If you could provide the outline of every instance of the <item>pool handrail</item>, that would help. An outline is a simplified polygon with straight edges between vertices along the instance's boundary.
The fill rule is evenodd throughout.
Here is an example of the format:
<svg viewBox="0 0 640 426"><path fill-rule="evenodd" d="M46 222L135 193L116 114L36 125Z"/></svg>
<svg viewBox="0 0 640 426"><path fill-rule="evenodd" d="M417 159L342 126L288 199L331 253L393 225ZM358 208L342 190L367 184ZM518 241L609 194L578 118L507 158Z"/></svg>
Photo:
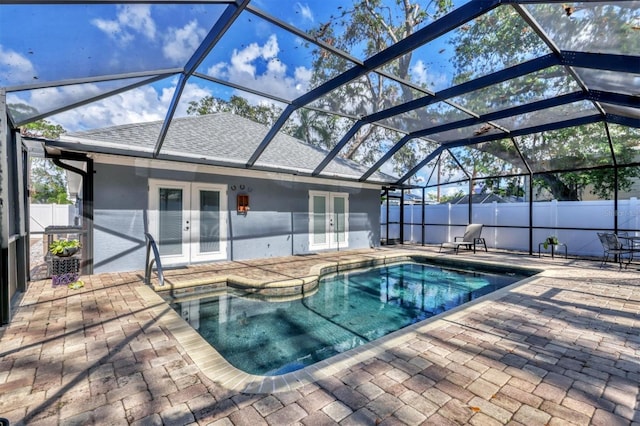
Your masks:
<svg viewBox="0 0 640 426"><path fill-rule="evenodd" d="M146 249L145 272L144 283L150 286L151 282L151 275L152 269L154 262L155 262L160 286L164 286L164 279L163 270L160 257L159 251L156 243L154 239L150 233L146 232L145 231ZM150 259L151 250L153 250L154 258Z"/></svg>

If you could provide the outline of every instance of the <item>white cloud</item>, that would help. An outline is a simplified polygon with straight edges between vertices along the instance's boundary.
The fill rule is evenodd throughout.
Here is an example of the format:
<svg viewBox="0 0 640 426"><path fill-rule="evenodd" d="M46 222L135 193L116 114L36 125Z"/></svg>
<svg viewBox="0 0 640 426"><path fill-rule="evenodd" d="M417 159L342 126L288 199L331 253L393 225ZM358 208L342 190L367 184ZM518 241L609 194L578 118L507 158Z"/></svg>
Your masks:
<svg viewBox="0 0 640 426"><path fill-rule="evenodd" d="M178 105L174 117L183 117L188 115L186 111L189 105L189 102L194 101L198 102L204 97L212 95L211 91L200 86L196 84L191 83L187 83L182 93L180 101ZM166 95L173 96L173 90L166 90ZM163 98L165 97L165 93L163 93Z"/></svg>
<svg viewBox="0 0 640 426"><path fill-rule="evenodd" d="M156 32L156 28L154 20L151 17L151 6L142 4L132 4L120 7L120 12L118 15L118 19L123 25L136 31L142 34L149 39L154 39Z"/></svg>
<svg viewBox="0 0 640 426"><path fill-rule="evenodd" d="M95 19L90 22L111 38L122 44L126 44L132 41L138 33L150 40L155 39L156 29L155 22L151 16L151 12L150 5L136 4L121 6L117 7L117 15L115 20Z"/></svg>
<svg viewBox="0 0 640 426"><path fill-rule="evenodd" d="M207 70L207 74L213 77L224 79L228 77L227 68L227 64L223 62L221 62L212 66Z"/></svg>
<svg viewBox="0 0 640 426"><path fill-rule="evenodd" d="M151 86L147 86L134 89L57 115L50 119L61 125L69 131L74 131L141 122L146 122L160 120L165 117L169 102L163 97Z"/></svg>
<svg viewBox="0 0 640 426"><path fill-rule="evenodd" d="M145 122L163 119L171 97L165 93L160 94L151 86L138 88L68 111L46 118L52 122L61 125L69 132L77 131L138 122ZM37 108L42 111L46 111L57 105L61 105L66 102L96 95L104 91L97 86L93 85L82 85L83 94L79 96L78 88L67 88L63 87L34 92L25 102ZM174 86L167 89L172 95L175 88Z"/></svg>
<svg viewBox="0 0 640 426"><path fill-rule="evenodd" d="M277 37L272 34L269 38L265 44L262 49L262 57L266 60L276 57L280 50L278 44Z"/></svg>
<svg viewBox="0 0 640 426"><path fill-rule="evenodd" d="M86 99L104 92L104 90L94 84L86 84L78 86L65 86L49 88L44 88L21 93L10 93L7 97L9 103L14 104L23 103L34 109L32 111L27 111L27 118L32 118L34 114L46 113L56 109L63 105L72 104L82 99Z"/></svg>
<svg viewBox="0 0 640 426"><path fill-rule="evenodd" d="M414 65L410 67L409 72L411 77L411 81L429 88L434 88L437 90L448 85L448 78L445 74L429 72L427 65L422 60L418 60Z"/></svg>
<svg viewBox="0 0 640 426"><path fill-rule="evenodd" d="M295 68L294 76L295 80L299 82L295 89L300 92L305 91L308 87L312 77L312 70L302 66L300 66Z"/></svg>
<svg viewBox="0 0 640 426"><path fill-rule="evenodd" d="M169 28L168 32L165 38L165 43L163 47L163 53L165 57L175 62L183 62L189 59L198 47L206 35L206 30L198 26L197 22L193 20L181 28Z"/></svg>
<svg viewBox="0 0 640 426"><path fill-rule="evenodd" d="M96 84L85 84L80 86L65 86L36 90L33 91L30 99L30 103L35 106L41 111L45 111L53 109L61 105L71 104L76 102L80 99L85 99L103 93L104 89L100 89Z"/></svg>
<svg viewBox="0 0 640 426"><path fill-rule="evenodd" d="M231 62L231 69L237 74L245 73L254 78L257 70L257 67L253 64L259 57L267 61L277 57L279 50L279 48L276 35L271 35L265 44L261 46L257 43L252 43L242 50L234 49L230 60Z"/></svg>
<svg viewBox="0 0 640 426"><path fill-rule="evenodd" d="M279 58L281 54L277 39L274 34L262 45L254 43L241 50L235 50L232 54L229 62L221 62L208 69L209 74L220 78L283 98L292 99L304 93L308 88L312 73L310 69L300 66L290 70ZM138 122L146 122L164 119L178 80L174 80L166 87L160 89L157 85L140 87L48 118L53 122L61 125L70 132ZM104 93L105 88L101 85L82 85L82 87L71 86L32 92L24 102L37 108L42 111L50 110L56 106ZM192 46L196 43L194 36L201 37L200 30L193 22L172 33L172 43L167 44L165 52L168 56L175 55L179 45ZM210 90L189 82L182 93L181 99L176 110L175 117L185 116L189 101L198 101L204 97L213 94ZM242 93L254 105L266 101L263 97ZM30 64L25 61L25 68Z"/></svg>
<svg viewBox="0 0 640 426"><path fill-rule="evenodd" d="M13 84L22 84L37 76L34 66L28 58L10 49L6 49L0 44L0 72L0 81L2 86Z"/></svg>
<svg viewBox="0 0 640 426"><path fill-rule="evenodd" d="M99 19L95 19L91 21L91 23L106 34L106 35L122 44L127 44L133 39L133 35L123 30L120 25L117 21L110 21Z"/></svg>
<svg viewBox="0 0 640 426"><path fill-rule="evenodd" d="M303 4L298 2L297 4L296 2L296 7L299 8L301 16L306 20L313 22L314 22L314 18L313 13L311 9L308 4Z"/></svg>
<svg viewBox="0 0 640 426"><path fill-rule="evenodd" d="M86 130L135 123L155 121L164 119L176 88L177 78L169 86L159 89L152 86L146 86L138 88L47 118L54 123L62 125L69 132ZM46 91L38 91L38 94L22 101L45 111L52 105L59 105L65 100L71 99L69 89L61 88L54 88ZM206 96L211 95L210 91L195 84L187 83L182 93L181 100L177 107L174 117L185 117L189 101L198 101ZM103 92L97 85L83 85L83 98ZM77 87L73 92L73 99L79 99Z"/></svg>
<svg viewBox="0 0 640 426"><path fill-rule="evenodd" d="M425 63L422 60L418 60L410 69L409 71L412 78L412 81L421 85L425 85L427 82L427 71Z"/></svg>
<svg viewBox="0 0 640 426"><path fill-rule="evenodd" d="M252 77L256 74L256 67L251 63L260 56L260 49L257 43L252 43L246 48L240 51L234 49L231 60L231 67L235 72L237 74L247 74Z"/></svg>
<svg viewBox="0 0 640 426"><path fill-rule="evenodd" d="M272 76L281 77L279 76L285 77L286 75L286 70L287 68L285 64L284 64L280 61L276 59L273 59L268 62L267 67L267 74L274 75Z"/></svg>
<svg viewBox="0 0 640 426"><path fill-rule="evenodd" d="M207 71L208 75L228 81L276 96L288 99L293 99L303 94L308 89L312 74L311 70L301 66L294 69L292 75L287 74L289 67L279 58L280 50L276 35L271 35L263 46L253 42L243 49L233 51L229 62L220 62L210 67ZM264 71L258 72L259 65L263 65Z"/></svg>

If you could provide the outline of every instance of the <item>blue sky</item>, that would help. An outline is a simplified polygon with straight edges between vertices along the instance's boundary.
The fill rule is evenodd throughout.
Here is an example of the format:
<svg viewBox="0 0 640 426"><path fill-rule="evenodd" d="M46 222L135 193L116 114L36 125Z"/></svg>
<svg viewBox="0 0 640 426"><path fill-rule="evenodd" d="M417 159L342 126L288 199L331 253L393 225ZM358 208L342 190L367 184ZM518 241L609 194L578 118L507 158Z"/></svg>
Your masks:
<svg viewBox="0 0 640 426"><path fill-rule="evenodd" d="M0 61L0 85L8 87L71 79L132 73L152 69L166 69L183 66L198 47L226 6L221 4L190 5L95 4L91 5L23 5L3 6L0 18L0 55L7 60ZM292 101L311 88L313 48L302 39L245 11L198 68L198 72ZM155 83L138 88L47 118L71 132L111 126L164 119L177 83L177 77L169 77ZM251 4L306 32L340 13L351 1L331 0L307 3L302 2L284 3L279 0L259 0ZM25 103L42 112L52 110L71 101L78 101L130 83L132 79L114 82L90 83L10 93L8 99L9 104ZM446 41L437 41L415 60L411 72L411 79L417 83L432 82L432 89L439 90L450 83L450 53L446 52ZM193 77L187 82L175 115L184 116L189 103L210 95L226 98L238 92L234 89ZM268 102L265 98L243 92L243 96L253 103ZM363 52L353 51L352 56L364 59ZM27 19L9 19L18 15Z"/></svg>
<svg viewBox="0 0 640 426"><path fill-rule="evenodd" d="M62 80L124 74L153 69L183 67L227 6L223 4L94 4L22 5L0 5L0 87L40 84ZM296 98L311 88L313 50L300 38L245 11L227 34L220 41L198 69L201 73L289 100ZM47 118L71 132L115 125L162 120L173 97L178 79L174 76ZM599 30L607 27L607 19L596 14L586 26L579 18L587 18L587 7L568 18L557 1L552 7L524 6L550 35L560 34L561 47L578 49L582 40L591 41ZM298 1L254 0L250 4L305 32L326 22L330 16L338 17L353 0ZM448 34L413 52L409 76L414 84L427 84L431 90L438 91L452 85L454 48L449 42L453 36ZM131 82L90 83L7 93L8 104L26 104L41 112L53 111L60 106L95 96ZM187 82L175 115L184 116L189 103L210 95L225 98L237 93L235 89L193 78ZM594 46L595 52L608 52L634 43L620 43L617 37L605 37L604 46ZM479 57L486 73L512 65ZM625 2L631 26L638 22L635 2ZM265 98L243 93L253 103L266 102ZM537 56L543 53L544 47L522 53ZM362 51L349 52L357 58L364 59ZM393 8L398 0L382 0ZM619 91L630 90L620 83ZM530 59L519 55L515 61ZM453 0L458 6L466 1ZM422 6L428 2L416 2Z"/></svg>
<svg viewBox="0 0 640 426"><path fill-rule="evenodd" d="M183 66L209 31L226 6L222 4L165 4L149 5L139 4L41 5L3 5L0 17L0 65L0 86L15 86L61 80L128 73L152 69L165 69ZM294 99L310 88L312 51L302 39L260 19L245 11L227 34L223 37L198 70L221 79L260 90L285 99ZM148 86L141 87L50 118L70 131L163 119L175 88L177 78L169 78ZM279 0L257 0L251 4L305 31L340 13L351 1L329 0L321 2L283 2ZM25 103L42 112L51 110L71 100L76 101L105 91L108 84L84 84L80 85L13 93L8 95L8 103ZM191 78L183 93L177 115L185 115L188 103L208 95L227 97L234 91ZM412 75L416 82L426 78L426 64L417 59ZM252 95L247 95L253 103L265 100ZM431 81L443 80L440 76L431 75Z"/></svg>
<svg viewBox="0 0 640 426"><path fill-rule="evenodd" d="M0 18L0 55L5 59L0 62L0 86L14 86L69 79L136 72L151 69L165 69L183 66L209 31L226 6L218 4L201 5L55 5L3 6ZM244 12L240 17L241 26L235 26L219 43L199 71L240 84L246 84L289 99L297 97L308 88L310 76L310 55L300 55L301 40ZM111 100L106 99L80 112L68 112L53 118L70 131L142 120L163 119L177 80L173 78L122 94ZM74 88L67 87L18 93L9 96L9 103L25 102L42 112L82 96L81 92L95 94L104 90L97 85L87 84ZM188 84L183 95L184 109L189 100L196 100L213 93L200 79ZM308 6L291 5L291 17L308 26L314 25L313 13ZM119 105L130 106L129 113L105 113L105 109ZM28 19L13 19L17 15ZM302 15L295 9L305 11Z"/></svg>
<svg viewBox="0 0 640 426"><path fill-rule="evenodd" d="M227 6L222 4L159 4L153 5L137 4L41 5L3 5L0 14L0 72L0 86L17 86L71 79L132 73L152 69L183 67ZM245 11L198 68L199 72L292 101L311 88L313 48L302 39ZM52 116L48 120L61 125L69 132L164 119L178 80L176 76L159 81ZM279 0L255 0L252 5L301 30L307 31L339 15L352 3L348 0L325 0L321 2L283 2ZM114 82L90 83L11 93L7 95L9 104L25 103L41 112L50 111L70 102L76 102L132 82L128 79ZM440 90L450 83L450 51L444 39L431 44L414 62L410 76L415 83L432 82L432 90ZM175 116L185 116L189 101L197 101L209 95L225 98L240 93L234 89L192 77L184 89ZM243 96L253 103L268 102L265 98L243 92ZM364 60L363 52L353 51L353 56Z"/></svg>

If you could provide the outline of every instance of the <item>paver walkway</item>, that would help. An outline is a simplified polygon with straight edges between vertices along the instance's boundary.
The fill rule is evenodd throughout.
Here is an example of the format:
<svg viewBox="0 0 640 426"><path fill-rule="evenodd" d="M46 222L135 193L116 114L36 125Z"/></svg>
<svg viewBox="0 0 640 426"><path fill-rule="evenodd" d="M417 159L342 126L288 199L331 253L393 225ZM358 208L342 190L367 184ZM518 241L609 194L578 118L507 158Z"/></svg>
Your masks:
<svg viewBox="0 0 640 426"><path fill-rule="evenodd" d="M140 273L84 276L84 289L52 288L49 280L31 283L14 318L0 333L0 414L14 425L85 424L188 425L303 425L448 424L496 425L503 424L542 425L570 424L617 425L640 424L640 274L636 269L619 271L616 265L600 269L598 262L517 256L501 253L460 254L468 258L541 267L547 271L499 296L408 331L405 339L352 366L297 389L279 393L249 394L225 389L204 374L159 319L168 305L148 306L138 290L143 286ZM305 272L299 263L275 259L234 264L239 273L255 274L276 264L279 273L294 276ZM318 255L317 262L340 256L367 256L367 251ZM306 257L305 264L317 261Z"/></svg>

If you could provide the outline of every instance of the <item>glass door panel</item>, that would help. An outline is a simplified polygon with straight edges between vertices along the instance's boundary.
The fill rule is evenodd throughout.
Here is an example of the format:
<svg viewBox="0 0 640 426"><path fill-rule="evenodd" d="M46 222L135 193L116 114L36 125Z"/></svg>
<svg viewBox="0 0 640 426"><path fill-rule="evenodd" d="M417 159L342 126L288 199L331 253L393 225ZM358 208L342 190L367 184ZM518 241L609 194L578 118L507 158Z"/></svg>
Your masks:
<svg viewBox="0 0 640 426"><path fill-rule="evenodd" d="M183 264L189 262L189 247L190 219L188 210L190 201L189 183L158 180L150 179L149 184L149 231L157 242L163 265Z"/></svg>
<svg viewBox="0 0 640 426"><path fill-rule="evenodd" d="M219 252L220 248L220 193L216 191L200 191L200 208L199 212L200 216L199 245L199 253Z"/></svg>
<svg viewBox="0 0 640 426"><path fill-rule="evenodd" d="M175 188L159 188L159 206L158 211L159 219L158 240L159 250L161 255L182 255L182 236L183 214L183 190Z"/></svg>
<svg viewBox="0 0 640 426"><path fill-rule="evenodd" d="M193 221L193 225L191 237L191 261L204 261L226 259L226 187L222 185L202 184L192 183L192 203L191 214Z"/></svg>
<svg viewBox="0 0 640 426"><path fill-rule="evenodd" d="M326 196L322 195L312 195L313 205L312 209L313 213L313 221L312 244L316 246L321 245L323 246L327 244L327 225Z"/></svg>
<svg viewBox="0 0 640 426"><path fill-rule="evenodd" d="M332 196L333 206L334 224L333 235L333 242L343 244L346 242L346 198L341 196Z"/></svg>

